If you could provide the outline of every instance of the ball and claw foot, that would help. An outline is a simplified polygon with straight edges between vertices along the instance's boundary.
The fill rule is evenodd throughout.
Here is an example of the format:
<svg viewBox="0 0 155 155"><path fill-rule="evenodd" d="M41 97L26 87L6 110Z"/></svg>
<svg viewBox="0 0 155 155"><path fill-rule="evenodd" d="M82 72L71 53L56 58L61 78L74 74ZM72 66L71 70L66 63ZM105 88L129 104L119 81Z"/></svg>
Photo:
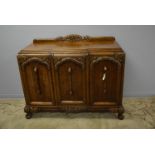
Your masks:
<svg viewBox="0 0 155 155"><path fill-rule="evenodd" d="M28 113L24 116L28 119L32 118L32 113Z"/></svg>
<svg viewBox="0 0 155 155"><path fill-rule="evenodd" d="M123 120L124 118L124 117L123 113L118 113L118 118L119 120Z"/></svg>

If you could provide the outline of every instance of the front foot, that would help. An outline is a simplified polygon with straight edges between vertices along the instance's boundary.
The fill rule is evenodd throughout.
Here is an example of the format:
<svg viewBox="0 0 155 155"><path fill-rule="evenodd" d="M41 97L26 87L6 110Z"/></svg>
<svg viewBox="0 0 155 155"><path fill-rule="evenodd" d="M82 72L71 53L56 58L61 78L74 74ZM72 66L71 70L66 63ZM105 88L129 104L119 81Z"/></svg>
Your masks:
<svg viewBox="0 0 155 155"><path fill-rule="evenodd" d="M124 118L124 117L123 113L118 113L118 118L119 120L123 120Z"/></svg>
<svg viewBox="0 0 155 155"><path fill-rule="evenodd" d="M28 119L32 118L32 113L28 113L25 115L26 119Z"/></svg>
<svg viewBox="0 0 155 155"><path fill-rule="evenodd" d="M124 110L123 106L121 106L120 108L119 106L118 113L118 118L119 120L123 120L124 118L124 114L123 116Z"/></svg>
<svg viewBox="0 0 155 155"><path fill-rule="evenodd" d="M25 119L30 119L32 116L32 107L29 106L31 105L26 105L24 109L25 114L26 113L25 117L27 118Z"/></svg>

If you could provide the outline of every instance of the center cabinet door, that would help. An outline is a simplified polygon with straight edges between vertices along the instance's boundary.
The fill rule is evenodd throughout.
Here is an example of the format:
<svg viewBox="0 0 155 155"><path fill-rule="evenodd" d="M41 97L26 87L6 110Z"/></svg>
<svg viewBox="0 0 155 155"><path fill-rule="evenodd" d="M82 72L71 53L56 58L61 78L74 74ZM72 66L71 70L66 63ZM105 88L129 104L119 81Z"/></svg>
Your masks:
<svg viewBox="0 0 155 155"><path fill-rule="evenodd" d="M121 65L119 61L112 57L104 56L96 56L98 57L93 56L91 57L90 68L90 95L91 105L96 105L100 106L105 105L114 105L118 102L119 98L120 84L121 69Z"/></svg>
<svg viewBox="0 0 155 155"><path fill-rule="evenodd" d="M58 55L54 55L55 74L56 82L56 89L57 95L56 93L57 103L63 105L78 105L78 104L82 105L86 104L86 62L86 58L85 56L75 55L66 55L63 57Z"/></svg>

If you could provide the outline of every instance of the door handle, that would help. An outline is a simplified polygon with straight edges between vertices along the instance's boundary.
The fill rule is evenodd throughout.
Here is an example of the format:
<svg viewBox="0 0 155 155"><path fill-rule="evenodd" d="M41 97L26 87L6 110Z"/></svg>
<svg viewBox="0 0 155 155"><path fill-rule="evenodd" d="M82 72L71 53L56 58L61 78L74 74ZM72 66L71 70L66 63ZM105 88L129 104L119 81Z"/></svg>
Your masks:
<svg viewBox="0 0 155 155"><path fill-rule="evenodd" d="M69 93L71 97L73 93L72 88L72 68L70 67L68 68L69 78L69 86L70 84L69 88L70 86L70 90Z"/></svg>
<svg viewBox="0 0 155 155"><path fill-rule="evenodd" d="M106 73L104 73L102 79L104 82L106 78Z"/></svg>
<svg viewBox="0 0 155 155"><path fill-rule="evenodd" d="M36 65L33 70L35 74L36 78L37 88L37 92L40 96L42 92L41 91L40 79L38 69Z"/></svg>
<svg viewBox="0 0 155 155"><path fill-rule="evenodd" d="M108 67L104 66L104 71L105 71L103 75L102 79L104 82L106 78L106 74L107 68Z"/></svg>

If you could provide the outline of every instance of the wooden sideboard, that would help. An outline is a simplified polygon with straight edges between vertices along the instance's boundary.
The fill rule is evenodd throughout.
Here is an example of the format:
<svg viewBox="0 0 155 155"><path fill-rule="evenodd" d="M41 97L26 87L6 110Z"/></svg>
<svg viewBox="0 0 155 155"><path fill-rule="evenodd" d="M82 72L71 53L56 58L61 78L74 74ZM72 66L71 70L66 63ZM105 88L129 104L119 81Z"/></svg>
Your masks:
<svg viewBox="0 0 155 155"><path fill-rule="evenodd" d="M123 119L124 109L122 103L124 70L125 58L125 54L122 49L116 41L114 37L95 37L75 35L67 35L69 36L60 37L53 39L34 39L33 43L20 51L17 56L21 78L26 104L24 110L26 113L26 118L28 119L32 117L32 113L44 111L57 112L102 112L107 111L117 113L119 119Z"/></svg>

